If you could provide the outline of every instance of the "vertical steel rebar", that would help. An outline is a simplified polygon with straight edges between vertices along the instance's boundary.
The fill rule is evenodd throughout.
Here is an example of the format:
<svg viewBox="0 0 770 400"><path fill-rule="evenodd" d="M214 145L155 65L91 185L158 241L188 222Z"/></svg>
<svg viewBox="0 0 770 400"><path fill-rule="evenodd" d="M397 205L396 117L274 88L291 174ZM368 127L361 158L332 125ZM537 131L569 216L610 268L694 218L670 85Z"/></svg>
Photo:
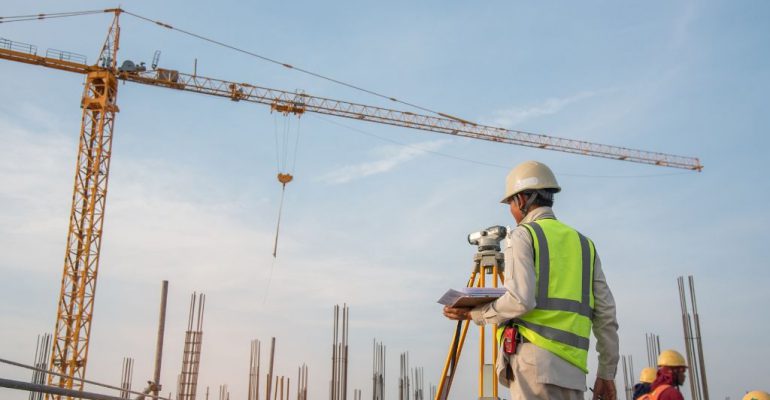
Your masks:
<svg viewBox="0 0 770 400"><path fill-rule="evenodd" d="M131 384L133 372L133 366L134 360L129 357L124 357L123 362L121 376L121 386L120 397L124 399L129 399L130 397Z"/></svg>
<svg viewBox="0 0 770 400"><path fill-rule="evenodd" d="M688 276L692 310L693 311L695 332L695 341L697 345L697 351L699 363L701 390L704 400L709 400L708 388L705 367L705 361L703 353L702 339L700 329L700 323L695 294L694 279L692 275Z"/></svg>
<svg viewBox="0 0 770 400"><path fill-rule="evenodd" d="M372 386L373 390L372 395L372 400L384 400L384 386L385 364L385 347L382 343L378 343L374 338L373 345L373 365Z"/></svg>
<svg viewBox="0 0 770 400"><path fill-rule="evenodd" d="M37 368L38 366L39 354L41 342L41 337L39 334L37 337L33 365ZM42 393L36 392L29 392L29 400L36 400L39 394L42 395ZM33 384L37 383L37 377L40 372L33 370L31 381Z"/></svg>
<svg viewBox="0 0 770 400"><path fill-rule="evenodd" d="M249 374L247 400L259 400L259 377L260 359L261 345L260 341L255 339L251 341L250 355Z"/></svg>
<svg viewBox="0 0 770 400"><path fill-rule="evenodd" d="M278 394L279 378L277 375L275 378L275 389L273 393L273 400L278 400Z"/></svg>
<svg viewBox="0 0 770 400"><path fill-rule="evenodd" d="M33 365L38 369L33 371L31 383L40 385L44 385L47 379L48 363L48 357L51 351L51 346L52 334L46 333L37 337L35 355ZM43 393L31 391L29 394L29 400L43 400Z"/></svg>
<svg viewBox="0 0 770 400"><path fill-rule="evenodd" d="M344 358L343 385L342 400L347 400L347 391L348 371L348 367L349 345L348 347L349 339L349 309L345 303L344 306Z"/></svg>
<svg viewBox="0 0 770 400"><path fill-rule="evenodd" d="M335 304L334 309L333 335L332 358L332 374L330 388L330 400L337 400L336 394L337 378L337 364L338 330L339 306Z"/></svg>
<svg viewBox="0 0 770 400"><path fill-rule="evenodd" d="M257 340L256 343L256 358L257 362L256 367L254 384L253 393L253 400L259 400L260 377L261 361L261 342Z"/></svg>
<svg viewBox="0 0 770 400"><path fill-rule="evenodd" d="M347 396L348 362L349 349L348 345L349 335L349 310L346 304L343 304L341 315L340 312L340 306L335 304L334 311L333 336L332 357L332 365L330 387L330 400L346 400Z"/></svg>
<svg viewBox="0 0 770 400"><path fill-rule="evenodd" d="M156 350L154 371L153 378L154 385L152 393L153 395L153 400L157 400L159 395L161 371L163 346L165 326L168 286L168 281L163 279L162 283L161 300L160 305L158 331L156 342Z"/></svg>
<svg viewBox="0 0 770 400"><path fill-rule="evenodd" d="M622 356L621 357L621 363L623 371L623 376L624 390L626 398L626 400L631 400L629 397L629 390L628 373L627 369L626 356L624 355Z"/></svg>
<svg viewBox="0 0 770 400"><path fill-rule="evenodd" d="M297 391L297 400L306 400L307 396L307 367L304 363L298 368ZM287 397L288 400L288 394Z"/></svg>
<svg viewBox="0 0 770 400"><path fill-rule="evenodd" d="M649 334L647 333L645 333L645 344L646 348L647 364L649 367L651 359L650 342Z"/></svg>
<svg viewBox="0 0 770 400"><path fill-rule="evenodd" d="M270 360L269 364L269 368L266 381L266 400L271 400L271 394L273 375L274 358L275 350L275 337L272 337L271 342Z"/></svg>
<svg viewBox="0 0 770 400"><path fill-rule="evenodd" d="M648 366L653 367L657 366L657 358L660 353L660 345L659 336L653 333L646 333L647 358Z"/></svg>
<svg viewBox="0 0 770 400"><path fill-rule="evenodd" d="M687 361L690 368L691 375L693 370L693 355L691 349L691 333L689 321L689 315L687 311L683 279L681 276L677 278L682 316L684 336ZM695 400L699 400L695 379L694 380L692 375L689 380L691 392L691 397Z"/></svg>

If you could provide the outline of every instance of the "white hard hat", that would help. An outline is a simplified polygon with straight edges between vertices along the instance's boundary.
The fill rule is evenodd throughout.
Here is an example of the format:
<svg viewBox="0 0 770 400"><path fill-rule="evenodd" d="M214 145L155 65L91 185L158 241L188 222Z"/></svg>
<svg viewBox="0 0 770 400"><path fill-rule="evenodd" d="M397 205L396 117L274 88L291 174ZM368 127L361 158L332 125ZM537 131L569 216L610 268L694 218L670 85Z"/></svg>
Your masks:
<svg viewBox="0 0 770 400"><path fill-rule="evenodd" d="M505 195L501 203L509 203L509 199L516 194L528 190L537 190L546 189L554 193L558 192L561 190L552 171L545 164L535 161L525 161L511 170L506 179Z"/></svg>

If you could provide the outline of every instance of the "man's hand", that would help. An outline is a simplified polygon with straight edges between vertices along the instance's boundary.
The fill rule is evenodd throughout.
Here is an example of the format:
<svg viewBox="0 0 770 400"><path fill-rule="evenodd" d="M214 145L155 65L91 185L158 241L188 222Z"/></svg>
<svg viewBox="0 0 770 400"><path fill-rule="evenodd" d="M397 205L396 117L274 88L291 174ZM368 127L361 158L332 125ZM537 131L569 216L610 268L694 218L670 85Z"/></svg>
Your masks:
<svg viewBox="0 0 770 400"><path fill-rule="evenodd" d="M471 319L471 313L470 315L471 308L462 307L454 308L456 307L445 306L443 310L443 314L448 318L452 320L467 320Z"/></svg>
<svg viewBox="0 0 770 400"><path fill-rule="evenodd" d="M597 377L593 389L593 400L616 400L616 390L614 380L608 380L602 379Z"/></svg>

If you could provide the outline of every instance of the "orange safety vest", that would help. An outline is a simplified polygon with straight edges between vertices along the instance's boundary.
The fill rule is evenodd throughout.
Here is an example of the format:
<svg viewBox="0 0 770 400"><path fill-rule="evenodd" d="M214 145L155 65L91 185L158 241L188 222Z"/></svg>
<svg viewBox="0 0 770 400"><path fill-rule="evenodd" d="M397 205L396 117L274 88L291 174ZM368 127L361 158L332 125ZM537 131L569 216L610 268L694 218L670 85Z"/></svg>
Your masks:
<svg viewBox="0 0 770 400"><path fill-rule="evenodd" d="M638 398L638 400L658 400L658 399L662 392L671 387L673 386L666 384L664 384L657 387L651 392L644 395Z"/></svg>

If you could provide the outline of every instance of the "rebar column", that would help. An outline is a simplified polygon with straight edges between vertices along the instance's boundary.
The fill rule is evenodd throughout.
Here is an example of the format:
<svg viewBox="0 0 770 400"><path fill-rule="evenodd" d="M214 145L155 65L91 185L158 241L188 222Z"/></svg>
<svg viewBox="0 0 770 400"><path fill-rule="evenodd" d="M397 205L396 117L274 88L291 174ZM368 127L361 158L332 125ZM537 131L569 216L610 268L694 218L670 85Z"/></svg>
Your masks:
<svg viewBox="0 0 770 400"><path fill-rule="evenodd" d="M188 325L185 337L185 343L183 355L182 371L180 375L178 391L178 400L196 400L197 383L200 361L200 357L202 345L202 335L203 317L205 305L205 296L201 294L197 296L194 292L191 299L188 321ZM198 301L196 306L196 296Z"/></svg>
<svg viewBox="0 0 770 400"><path fill-rule="evenodd" d="M133 358L125 357L123 360L122 372L121 377L121 386L120 397L124 399L129 399L130 397L131 385L133 373L133 366L134 362Z"/></svg>
<svg viewBox="0 0 770 400"><path fill-rule="evenodd" d="M251 341L248 388L247 395L247 400L258 400L259 396L259 380L260 358L261 345L260 341L255 339Z"/></svg>
<svg viewBox="0 0 770 400"><path fill-rule="evenodd" d="M382 343L378 343L374 338L373 345L373 370L372 381L373 395L372 400L384 400L384 390L385 368L385 347Z"/></svg>
<svg viewBox="0 0 770 400"><path fill-rule="evenodd" d="M45 384L47 378L48 362L47 358L50 354L52 335L47 333L42 335L38 335L33 365L37 369L33 371L31 383L41 385ZM29 392L29 400L43 400L43 393L39 392Z"/></svg>
<svg viewBox="0 0 770 400"><path fill-rule="evenodd" d="M699 364L701 388L701 392L704 400L709 400L708 388L705 367L705 361L703 353L702 340L700 329L700 322L695 295L694 280L693 275L688 276L691 299L691 304L694 318L695 332L695 341L697 345L697 352Z"/></svg>
<svg viewBox="0 0 770 400"><path fill-rule="evenodd" d="M330 400L346 400L347 388L348 362L348 340L349 310L346 304L343 304L341 316L340 314L340 306L335 304L334 311L333 338L332 355L332 375L330 385Z"/></svg>
<svg viewBox="0 0 770 400"><path fill-rule="evenodd" d="M298 369L297 392L297 400L307 400L307 388L308 370L307 365L303 363Z"/></svg>

